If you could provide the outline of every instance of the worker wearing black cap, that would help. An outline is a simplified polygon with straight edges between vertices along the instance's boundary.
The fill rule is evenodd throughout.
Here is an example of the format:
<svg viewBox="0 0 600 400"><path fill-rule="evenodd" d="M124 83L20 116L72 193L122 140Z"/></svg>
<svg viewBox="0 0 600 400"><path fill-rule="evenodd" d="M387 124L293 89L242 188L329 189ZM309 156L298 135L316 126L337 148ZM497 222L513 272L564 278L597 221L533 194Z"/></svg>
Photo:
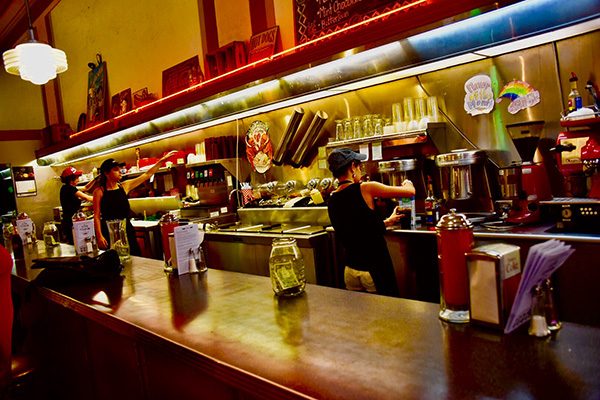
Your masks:
<svg viewBox="0 0 600 400"><path fill-rule="evenodd" d="M92 201L92 196L85 193L91 190L95 183L95 179L91 181L80 190L75 186L79 183L79 179L83 172L71 166L69 166L61 173L61 181L65 184L61 187L60 194L60 199L62 210L62 216L61 229L69 244L74 244L72 228L73 226L72 219L73 215L78 211L81 206L82 200L90 202Z"/></svg>
<svg viewBox="0 0 600 400"><path fill-rule="evenodd" d="M128 193L132 190L151 177L165 161L175 154L175 150L163 156L158 162L141 175L133 179L121 182L122 174L121 170L125 163L120 163L111 158L104 161L100 168L100 187L93 192L94 222L99 247L105 249L109 247L109 233L106 221L121 219L126 219L127 233L131 255L141 256L141 250L135 236L135 231L129 219L130 215L130 208L128 198Z"/></svg>
<svg viewBox="0 0 600 400"><path fill-rule="evenodd" d="M328 158L329 169L340 182L338 188L332 194L328 202L328 212L336 237L340 239L346 254L346 266L344 272L344 281L348 290L363 290L389 296L399 297L399 291L393 265L384 235L387 227L401 219L396 210L385 221L375 207L375 198L396 198L411 197L415 195L415 190L411 182L407 180L400 186L388 186L378 182L360 182L361 178L360 162L366 160L366 155L357 153L347 148L333 150Z"/></svg>

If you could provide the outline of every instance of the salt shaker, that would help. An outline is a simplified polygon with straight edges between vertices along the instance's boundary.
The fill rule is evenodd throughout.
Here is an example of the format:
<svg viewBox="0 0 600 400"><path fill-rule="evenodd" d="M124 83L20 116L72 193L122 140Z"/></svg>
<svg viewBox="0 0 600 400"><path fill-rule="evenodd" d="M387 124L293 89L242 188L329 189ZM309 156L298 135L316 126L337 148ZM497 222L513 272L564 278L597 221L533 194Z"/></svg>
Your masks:
<svg viewBox="0 0 600 400"><path fill-rule="evenodd" d="M544 305L546 321L550 331L555 331L560 329L562 325L559 318L554 297L554 290L550 279L547 279L543 282L542 287L545 303Z"/></svg>
<svg viewBox="0 0 600 400"><path fill-rule="evenodd" d="M529 332L529 335L539 337L545 337L551 334L547 324L544 307L544 294L541 286L537 286L533 289L532 296L532 315L528 332Z"/></svg>

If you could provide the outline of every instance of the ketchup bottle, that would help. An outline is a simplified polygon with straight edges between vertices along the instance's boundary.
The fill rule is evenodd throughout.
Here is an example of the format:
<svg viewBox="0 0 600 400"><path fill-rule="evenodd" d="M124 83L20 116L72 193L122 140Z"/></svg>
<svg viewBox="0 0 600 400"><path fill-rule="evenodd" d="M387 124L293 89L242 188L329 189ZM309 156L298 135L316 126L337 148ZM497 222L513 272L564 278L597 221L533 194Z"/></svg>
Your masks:
<svg viewBox="0 0 600 400"><path fill-rule="evenodd" d="M465 254L474 247L473 227L471 222L462 214L456 214L456 209L451 209L449 213L443 216L436 226L436 230L438 253L438 262L440 278L441 300L439 318L449 322L462 323L469 322L469 295L467 266Z"/></svg>

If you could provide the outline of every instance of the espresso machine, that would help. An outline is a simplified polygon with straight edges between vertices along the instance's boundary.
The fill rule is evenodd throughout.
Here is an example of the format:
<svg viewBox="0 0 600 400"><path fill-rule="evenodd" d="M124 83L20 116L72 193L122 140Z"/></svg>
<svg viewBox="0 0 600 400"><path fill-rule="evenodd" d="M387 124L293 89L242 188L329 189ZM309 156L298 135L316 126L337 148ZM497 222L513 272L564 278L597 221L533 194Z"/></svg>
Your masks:
<svg viewBox="0 0 600 400"><path fill-rule="evenodd" d="M440 172L443 201L442 207L446 210L454 208L459 212L466 215L470 219L485 219L495 213L493 200L495 196L492 188L496 187L495 182L495 174L489 169L487 152L481 149L471 150L460 149L444 154L440 154L435 157L435 163Z"/></svg>
<svg viewBox="0 0 600 400"><path fill-rule="evenodd" d="M600 232L600 118L594 118L592 123L581 123L577 121L562 121L563 126L572 127L576 129L559 133L554 151L556 155L556 164L564 179L566 197L556 197L550 200L541 202L541 210L544 218L556 223L556 228L562 230L588 232ZM588 127L581 130L581 126Z"/></svg>
<svg viewBox="0 0 600 400"><path fill-rule="evenodd" d="M535 121L512 124L506 127L521 158L520 162L513 162L511 166L499 169L499 181L502 199L510 202L510 208L506 221L512 223L532 223L540 221L540 201L544 201L552 198L551 190L548 176L544 165L533 161L539 140L543 131L544 121Z"/></svg>

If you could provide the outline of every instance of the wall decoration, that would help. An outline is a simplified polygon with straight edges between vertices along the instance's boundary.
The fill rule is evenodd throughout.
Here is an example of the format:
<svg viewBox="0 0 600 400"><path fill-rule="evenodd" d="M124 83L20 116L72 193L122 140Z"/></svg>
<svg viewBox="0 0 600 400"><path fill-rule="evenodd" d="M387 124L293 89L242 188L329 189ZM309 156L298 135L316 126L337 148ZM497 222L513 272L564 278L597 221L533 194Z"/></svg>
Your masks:
<svg viewBox="0 0 600 400"><path fill-rule="evenodd" d="M134 108L137 108L153 101L152 97L149 95L147 87L142 89L141 89L133 93L133 104Z"/></svg>
<svg viewBox="0 0 600 400"><path fill-rule="evenodd" d="M168 69L163 71L162 82L162 96L165 97L203 82L204 78L199 65L199 59L197 55Z"/></svg>
<svg viewBox="0 0 600 400"><path fill-rule="evenodd" d="M477 115L490 113L494 107L494 94L492 88L492 82L490 77L486 75L476 75L471 78L465 83L464 88L466 93L464 99L464 108L467 113L473 116Z"/></svg>
<svg viewBox="0 0 600 400"><path fill-rule="evenodd" d="M504 86L495 102L500 103L504 97L512 100L508 107L508 110L512 115L526 108L533 107L541 101L541 94L526 82L517 80L510 82Z"/></svg>
<svg viewBox="0 0 600 400"><path fill-rule="evenodd" d="M395 0L379 0L363 1L359 0L337 1L295 0L294 14L296 46L355 24L365 20L406 5L407 1ZM414 9L410 7L406 11Z"/></svg>
<svg viewBox="0 0 600 400"><path fill-rule="evenodd" d="M247 157L254 170L260 173L265 173L272 165L273 152L272 145L268 132L269 126L265 123L261 121L254 121L251 125L246 134L245 140L247 145L246 150Z"/></svg>
<svg viewBox="0 0 600 400"><path fill-rule="evenodd" d="M249 42L248 58L248 62L251 63L270 57L274 54L278 34L279 26L274 27L269 29L258 34L252 36Z"/></svg>
<svg viewBox="0 0 600 400"><path fill-rule="evenodd" d="M127 112L132 110L132 100L131 89L128 89L117 94L112 97L111 106L111 117L113 118L120 115L124 114Z"/></svg>
<svg viewBox="0 0 600 400"><path fill-rule="evenodd" d="M91 70L88 74L88 86L87 109L87 128L94 126L106 120L108 112L107 105L107 99L108 95L106 73L106 62L102 62L101 56L97 55L98 65L90 63Z"/></svg>
<svg viewBox="0 0 600 400"><path fill-rule="evenodd" d="M37 195L37 189L33 167L31 166L25 166L23 167L12 167L13 174L15 183L15 191L17 197L28 197Z"/></svg>

